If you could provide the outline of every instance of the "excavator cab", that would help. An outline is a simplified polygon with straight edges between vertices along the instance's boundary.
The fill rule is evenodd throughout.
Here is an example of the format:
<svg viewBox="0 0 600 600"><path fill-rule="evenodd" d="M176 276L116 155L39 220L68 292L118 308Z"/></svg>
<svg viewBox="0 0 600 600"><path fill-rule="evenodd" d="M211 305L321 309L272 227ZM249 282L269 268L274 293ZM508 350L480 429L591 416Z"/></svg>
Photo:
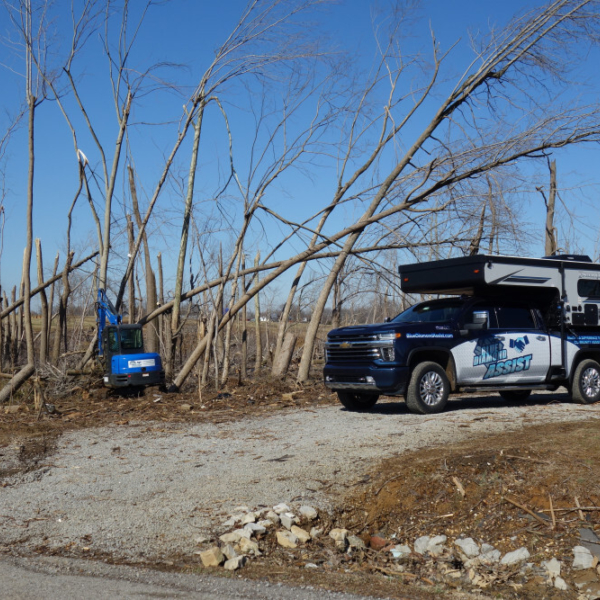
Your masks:
<svg viewBox="0 0 600 600"><path fill-rule="evenodd" d="M143 386L152 385L163 385L165 381L165 376L160 355L156 353L148 353L144 351L143 333L141 325L125 325L121 323L121 318L105 295L104 290L99 290L99 297L97 305L99 338L98 343L99 355L103 362L104 370L103 380L105 385L111 387ZM104 324L108 318L110 325Z"/></svg>

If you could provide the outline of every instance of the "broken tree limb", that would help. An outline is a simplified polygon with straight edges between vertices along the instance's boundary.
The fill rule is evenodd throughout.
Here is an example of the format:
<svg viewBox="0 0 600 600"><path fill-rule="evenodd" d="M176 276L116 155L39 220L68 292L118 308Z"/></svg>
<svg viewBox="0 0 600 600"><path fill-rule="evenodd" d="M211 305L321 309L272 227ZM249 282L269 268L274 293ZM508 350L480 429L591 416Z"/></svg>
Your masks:
<svg viewBox="0 0 600 600"><path fill-rule="evenodd" d="M552 526L552 524L542 518L534 512L525 506L512 499L508 497L504 497L504 500L510 503L524 511L538 521L546 526Z"/></svg>
<svg viewBox="0 0 600 600"><path fill-rule="evenodd" d="M39 285L31 291L31 297L35 296L41 291L62 278L63 274L62 272L59 274L55 275L41 285ZM4 318L10 314L16 309L20 307L23 303L24 299L21 297L12 303L0 313L0 318ZM76 263L72 264L69 268L69 273L75 270L98 255L98 250Z"/></svg>
<svg viewBox="0 0 600 600"><path fill-rule="evenodd" d="M0 404L2 404L9 400L14 393L35 373L35 366L32 364L28 364L21 369L18 373L14 375L12 379L6 383L0 391Z"/></svg>

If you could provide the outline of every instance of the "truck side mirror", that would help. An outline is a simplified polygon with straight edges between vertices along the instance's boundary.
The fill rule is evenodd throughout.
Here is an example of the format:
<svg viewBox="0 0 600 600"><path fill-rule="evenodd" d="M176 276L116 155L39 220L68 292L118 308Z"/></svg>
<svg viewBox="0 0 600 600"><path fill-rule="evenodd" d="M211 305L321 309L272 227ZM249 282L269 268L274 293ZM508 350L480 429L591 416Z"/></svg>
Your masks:
<svg viewBox="0 0 600 600"><path fill-rule="evenodd" d="M487 329L489 316L487 311L473 311L473 322L464 324L464 328L460 332L462 336L467 336L469 331Z"/></svg>

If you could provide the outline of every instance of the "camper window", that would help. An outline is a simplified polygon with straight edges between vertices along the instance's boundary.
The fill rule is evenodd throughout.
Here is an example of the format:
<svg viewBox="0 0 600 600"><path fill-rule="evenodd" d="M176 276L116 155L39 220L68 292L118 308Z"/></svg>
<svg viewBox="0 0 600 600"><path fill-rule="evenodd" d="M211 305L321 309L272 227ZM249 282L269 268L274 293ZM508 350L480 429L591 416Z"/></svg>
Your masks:
<svg viewBox="0 0 600 600"><path fill-rule="evenodd" d="M579 279L577 288L578 290L578 295L582 297L593 298L600 298L600 280Z"/></svg>

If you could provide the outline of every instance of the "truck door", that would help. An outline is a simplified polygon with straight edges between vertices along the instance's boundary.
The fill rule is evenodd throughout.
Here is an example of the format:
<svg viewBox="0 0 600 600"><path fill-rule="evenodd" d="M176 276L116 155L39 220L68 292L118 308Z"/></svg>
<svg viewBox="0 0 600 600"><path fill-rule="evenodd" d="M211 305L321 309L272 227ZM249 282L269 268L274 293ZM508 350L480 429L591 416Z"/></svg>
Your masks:
<svg viewBox="0 0 600 600"><path fill-rule="evenodd" d="M493 306L488 304L474 305L466 315L467 323L471 314L485 309L489 314L488 329L472 331L469 340L454 349L458 383L493 385L529 383L539 383L545 381L550 367L550 340L541 323L537 321L531 308L525 304L513 303Z"/></svg>

